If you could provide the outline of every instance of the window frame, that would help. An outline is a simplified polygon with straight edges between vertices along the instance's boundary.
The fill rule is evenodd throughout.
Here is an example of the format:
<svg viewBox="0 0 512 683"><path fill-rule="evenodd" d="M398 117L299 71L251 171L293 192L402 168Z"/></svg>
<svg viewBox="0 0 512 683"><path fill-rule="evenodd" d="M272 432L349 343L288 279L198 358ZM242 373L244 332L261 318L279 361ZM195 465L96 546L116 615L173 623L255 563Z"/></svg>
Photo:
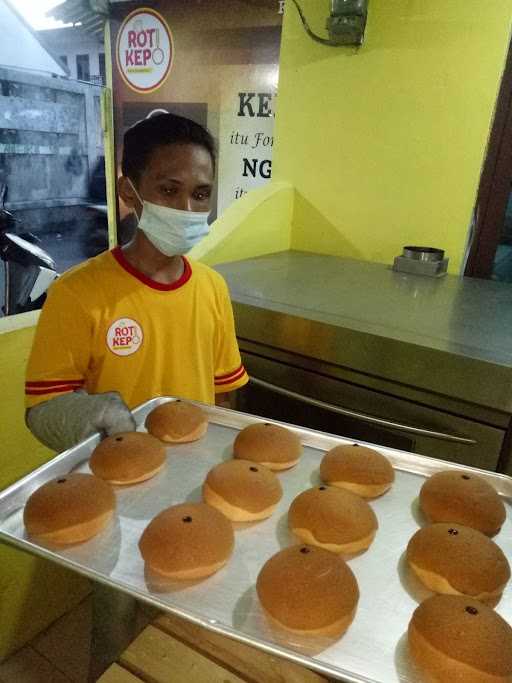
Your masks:
<svg viewBox="0 0 512 683"><path fill-rule="evenodd" d="M77 80L88 82L90 81L91 74L90 67L90 55L87 53L83 54L77 54L75 59L76 63L77 73ZM86 77L81 77L80 72L83 71L82 61L87 66Z"/></svg>

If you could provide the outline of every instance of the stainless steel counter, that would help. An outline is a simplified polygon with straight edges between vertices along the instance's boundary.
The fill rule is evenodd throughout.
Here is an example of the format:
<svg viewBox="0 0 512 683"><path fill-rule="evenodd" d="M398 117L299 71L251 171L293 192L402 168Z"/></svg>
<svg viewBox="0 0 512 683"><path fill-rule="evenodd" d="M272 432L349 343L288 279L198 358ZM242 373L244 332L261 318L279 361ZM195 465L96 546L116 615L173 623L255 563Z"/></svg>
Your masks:
<svg viewBox="0 0 512 683"><path fill-rule="evenodd" d="M339 258L292 251L220 265L215 267L228 281L234 305L238 334L242 338L350 369L354 371L512 414L512 287L506 284L447 275L439 279L396 273L389 266Z"/></svg>

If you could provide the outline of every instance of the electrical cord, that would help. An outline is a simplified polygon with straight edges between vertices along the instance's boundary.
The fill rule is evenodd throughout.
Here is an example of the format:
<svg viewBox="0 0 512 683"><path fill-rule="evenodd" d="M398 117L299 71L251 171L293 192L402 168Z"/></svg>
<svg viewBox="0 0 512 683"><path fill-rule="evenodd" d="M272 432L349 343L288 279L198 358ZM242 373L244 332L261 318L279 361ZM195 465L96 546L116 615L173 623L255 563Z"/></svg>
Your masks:
<svg viewBox="0 0 512 683"><path fill-rule="evenodd" d="M292 0L296 7L300 17L305 30L308 35L315 41L325 45L334 46L338 46L340 45L329 39L323 38L319 36L312 31L300 6L297 0Z"/></svg>
<svg viewBox="0 0 512 683"><path fill-rule="evenodd" d="M321 44L334 47L341 47L354 46L359 47L362 43L364 32L364 26L363 26L359 41L351 40L343 41L323 38L313 32L308 23L302 9L297 0L292 0L298 12L304 28L306 32L312 39ZM366 18L364 22L366 24Z"/></svg>

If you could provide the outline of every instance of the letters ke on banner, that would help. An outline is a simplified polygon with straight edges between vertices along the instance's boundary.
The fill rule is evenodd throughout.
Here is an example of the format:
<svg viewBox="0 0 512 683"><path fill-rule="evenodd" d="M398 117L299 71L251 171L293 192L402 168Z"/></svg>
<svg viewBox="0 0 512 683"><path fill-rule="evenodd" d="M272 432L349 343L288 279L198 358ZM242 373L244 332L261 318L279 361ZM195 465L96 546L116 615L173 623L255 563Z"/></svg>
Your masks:
<svg viewBox="0 0 512 683"><path fill-rule="evenodd" d="M237 74L233 71L224 89L220 123L218 209L219 215L236 199L268 182L271 179L275 98L277 94L276 88L269 82L277 80L277 69L266 65L262 67L253 67L250 74L246 72Z"/></svg>

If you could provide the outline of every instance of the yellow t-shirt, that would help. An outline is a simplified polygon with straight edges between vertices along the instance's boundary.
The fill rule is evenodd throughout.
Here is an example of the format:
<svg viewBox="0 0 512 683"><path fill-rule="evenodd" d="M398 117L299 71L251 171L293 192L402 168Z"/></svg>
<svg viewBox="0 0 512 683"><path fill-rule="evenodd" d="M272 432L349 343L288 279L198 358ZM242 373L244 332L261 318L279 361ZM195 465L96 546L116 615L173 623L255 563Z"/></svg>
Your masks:
<svg viewBox="0 0 512 683"><path fill-rule="evenodd" d="M118 391L130 409L158 395L172 395L213 404L216 393L231 391L244 385L249 380L242 365L235 334L232 308L226 283L220 275L206 265L184 259L184 274L172 286L155 282L133 268L126 260L121 249L117 248L89 260L67 272L52 285L40 316L26 374L26 406L30 406L82 387L89 393Z"/></svg>

